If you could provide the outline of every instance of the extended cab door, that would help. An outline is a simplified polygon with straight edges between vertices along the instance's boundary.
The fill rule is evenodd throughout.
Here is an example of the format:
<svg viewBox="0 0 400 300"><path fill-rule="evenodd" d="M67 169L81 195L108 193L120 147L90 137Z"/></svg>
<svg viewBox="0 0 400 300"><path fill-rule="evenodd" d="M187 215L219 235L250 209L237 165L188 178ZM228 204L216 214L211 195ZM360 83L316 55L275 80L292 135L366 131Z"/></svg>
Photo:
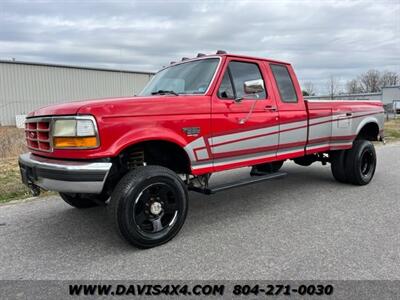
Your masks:
<svg viewBox="0 0 400 300"><path fill-rule="evenodd" d="M211 121L212 136L208 141L215 171L265 162L275 159L278 145L278 115L275 100L271 91L271 84L263 64L256 60L232 58L228 57L226 61L212 97L211 110L212 110ZM265 90L257 94L244 94L244 81L263 79Z"/></svg>
<svg viewBox="0 0 400 300"><path fill-rule="evenodd" d="M306 142L307 142L307 112L300 88L293 70L290 65L277 63L268 63L268 70L273 78L274 90L277 103L280 124L279 125L279 145L277 153L277 159L287 159L304 155Z"/></svg>

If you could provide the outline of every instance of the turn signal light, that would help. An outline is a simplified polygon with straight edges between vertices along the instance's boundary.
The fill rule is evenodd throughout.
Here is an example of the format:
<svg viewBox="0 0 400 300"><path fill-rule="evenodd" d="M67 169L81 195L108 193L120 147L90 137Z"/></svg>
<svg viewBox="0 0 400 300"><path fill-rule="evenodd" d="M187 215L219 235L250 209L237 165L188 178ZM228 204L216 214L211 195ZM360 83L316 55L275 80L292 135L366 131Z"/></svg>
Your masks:
<svg viewBox="0 0 400 300"><path fill-rule="evenodd" d="M97 137L54 137L53 142L54 149L55 148L94 148L98 146L98 142Z"/></svg>

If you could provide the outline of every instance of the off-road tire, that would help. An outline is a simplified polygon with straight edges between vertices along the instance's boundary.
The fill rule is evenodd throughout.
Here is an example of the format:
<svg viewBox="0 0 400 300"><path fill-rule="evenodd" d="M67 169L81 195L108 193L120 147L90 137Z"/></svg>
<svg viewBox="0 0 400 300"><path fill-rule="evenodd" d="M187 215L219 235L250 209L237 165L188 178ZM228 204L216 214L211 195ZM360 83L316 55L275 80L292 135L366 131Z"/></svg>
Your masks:
<svg viewBox="0 0 400 300"><path fill-rule="evenodd" d="M377 162L375 149L373 143L369 141L365 140L355 140L352 149L347 150L345 161L345 170L347 181L355 185L365 185L369 183L372 179L374 175L376 167Z"/></svg>
<svg viewBox="0 0 400 300"><path fill-rule="evenodd" d="M119 182L112 193L110 202L108 208L109 215L119 234L127 241L131 244L139 248L149 248L161 245L175 237L182 227L186 218L188 207L188 194L186 186L180 177L175 173L167 168L159 166L143 166L128 172ZM162 234L157 232L153 236L145 235L135 220L135 207L143 195L144 191L152 185L158 184L165 184L173 191L179 211L177 209L176 219L169 229L169 230Z"/></svg>
<svg viewBox="0 0 400 300"><path fill-rule="evenodd" d="M348 183L345 167L345 159L347 154L347 150L339 150L337 151L333 151L330 153L331 167L332 174L335 179L339 182L344 183Z"/></svg>

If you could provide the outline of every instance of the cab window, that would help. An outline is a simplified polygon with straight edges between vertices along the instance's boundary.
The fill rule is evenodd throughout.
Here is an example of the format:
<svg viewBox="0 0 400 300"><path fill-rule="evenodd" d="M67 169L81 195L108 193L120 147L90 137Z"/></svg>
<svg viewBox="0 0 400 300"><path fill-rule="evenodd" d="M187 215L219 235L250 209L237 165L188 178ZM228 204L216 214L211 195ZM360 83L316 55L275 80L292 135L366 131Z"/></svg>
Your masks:
<svg viewBox="0 0 400 300"><path fill-rule="evenodd" d="M218 96L223 99L243 98L244 100L249 99L266 99L266 94L265 89L263 92L256 94L246 94L244 91L244 81L263 79L259 68L257 64L253 63L235 61L231 61L228 66L226 70L222 81L218 91Z"/></svg>
<svg viewBox="0 0 400 300"><path fill-rule="evenodd" d="M282 102L293 103L297 103L298 101L297 95L291 78L286 66L273 64L272 63L271 67L276 83L277 84L280 96Z"/></svg>

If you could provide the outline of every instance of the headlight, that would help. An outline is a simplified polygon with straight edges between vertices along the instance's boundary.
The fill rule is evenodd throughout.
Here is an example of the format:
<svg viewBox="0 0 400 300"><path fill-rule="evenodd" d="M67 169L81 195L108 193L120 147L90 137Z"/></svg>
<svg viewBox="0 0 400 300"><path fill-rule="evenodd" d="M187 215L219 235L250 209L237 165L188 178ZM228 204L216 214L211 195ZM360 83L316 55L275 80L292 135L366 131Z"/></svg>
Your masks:
<svg viewBox="0 0 400 300"><path fill-rule="evenodd" d="M79 117L75 118L71 117L72 118L59 119L54 121L53 126L52 134L53 140L53 147L57 149L68 148L77 148L86 149L95 148L99 146L99 141L96 128L96 125L93 117Z"/></svg>

